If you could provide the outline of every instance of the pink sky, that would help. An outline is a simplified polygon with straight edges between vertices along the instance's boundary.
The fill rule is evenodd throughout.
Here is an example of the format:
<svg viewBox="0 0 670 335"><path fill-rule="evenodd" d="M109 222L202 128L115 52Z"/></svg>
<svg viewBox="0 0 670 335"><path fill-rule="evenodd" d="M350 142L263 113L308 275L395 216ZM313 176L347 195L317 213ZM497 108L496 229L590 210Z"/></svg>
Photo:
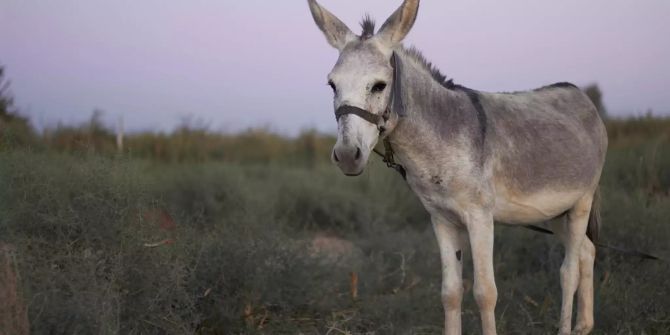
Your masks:
<svg viewBox="0 0 670 335"><path fill-rule="evenodd" d="M289 134L311 126L328 132L335 129L330 90L325 84L327 74L337 57L337 52L329 47L312 21L305 0L264 1L256 0L234 1L207 0L181 1L148 0L138 1L70 0L48 1L3 0L0 4L0 63L6 66L19 107L39 126L78 122L88 119L94 107L102 109L110 125L121 115L130 129L171 129L187 115L206 122L214 130L234 131L255 126L267 126ZM415 45L446 74L460 84L484 91L510 91L528 89L559 81L570 81L582 86L597 81L605 95L605 104L612 115L640 114L651 108L657 114L670 115L670 65L670 2L662 0L631 1L627 0L500 1L492 0L468 1L424 0L415 26L405 43ZM401 2L385 0L321 0L322 4L336 14L356 32L362 14L369 12L381 23Z"/></svg>

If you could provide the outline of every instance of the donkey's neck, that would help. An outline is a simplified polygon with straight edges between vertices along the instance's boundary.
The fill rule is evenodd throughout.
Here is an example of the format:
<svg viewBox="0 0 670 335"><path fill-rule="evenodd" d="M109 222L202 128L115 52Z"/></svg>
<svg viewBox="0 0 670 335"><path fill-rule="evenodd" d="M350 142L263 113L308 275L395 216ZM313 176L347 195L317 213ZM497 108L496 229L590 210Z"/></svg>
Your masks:
<svg viewBox="0 0 670 335"><path fill-rule="evenodd" d="M430 65L411 52L401 49L398 53L404 69L400 75L402 91L401 93L405 108L405 116L400 118L397 125L389 137L392 146L401 163L406 167L409 174L420 174L431 166L446 166L434 160L439 157L461 156L470 152L481 152L476 146L483 145L481 130L481 121L466 88L447 88L443 83L439 82L431 72Z"/></svg>

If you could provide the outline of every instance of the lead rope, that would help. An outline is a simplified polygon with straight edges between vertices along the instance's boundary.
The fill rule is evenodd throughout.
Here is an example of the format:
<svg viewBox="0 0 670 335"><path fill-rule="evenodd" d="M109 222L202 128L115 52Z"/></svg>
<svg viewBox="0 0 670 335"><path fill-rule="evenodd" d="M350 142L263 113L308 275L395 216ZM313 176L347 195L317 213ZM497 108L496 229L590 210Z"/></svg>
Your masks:
<svg viewBox="0 0 670 335"><path fill-rule="evenodd" d="M666 261L658 256L636 250L633 250L619 247L608 244L597 242L593 242L595 246L602 248L607 249L613 250L626 255L634 256L639 257L643 259L648 259L662 261ZM523 227L534 231L552 235L555 234L550 230L539 226L533 225L525 225L521 227Z"/></svg>
<svg viewBox="0 0 670 335"><path fill-rule="evenodd" d="M372 150L381 157L386 166L395 170L402 176L403 180L406 180L406 171L402 165L395 162L392 148L390 143L387 138L383 139L384 148L385 152L383 154L375 148Z"/></svg>

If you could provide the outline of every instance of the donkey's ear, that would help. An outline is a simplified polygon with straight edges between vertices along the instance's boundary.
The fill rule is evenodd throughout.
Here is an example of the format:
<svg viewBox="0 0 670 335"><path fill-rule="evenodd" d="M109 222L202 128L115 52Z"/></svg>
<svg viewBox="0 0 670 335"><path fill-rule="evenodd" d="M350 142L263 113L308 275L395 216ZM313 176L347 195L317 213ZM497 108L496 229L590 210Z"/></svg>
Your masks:
<svg viewBox="0 0 670 335"><path fill-rule="evenodd" d="M404 0L403 4L392 14L382 26L377 35L384 40L392 45L400 43L407 35L411 29L416 19L420 0Z"/></svg>
<svg viewBox="0 0 670 335"><path fill-rule="evenodd" d="M317 3L315 0L307 0L313 17L316 24L326 37L326 38L330 45L339 50L342 50L347 43L356 37L346 25L339 19Z"/></svg>

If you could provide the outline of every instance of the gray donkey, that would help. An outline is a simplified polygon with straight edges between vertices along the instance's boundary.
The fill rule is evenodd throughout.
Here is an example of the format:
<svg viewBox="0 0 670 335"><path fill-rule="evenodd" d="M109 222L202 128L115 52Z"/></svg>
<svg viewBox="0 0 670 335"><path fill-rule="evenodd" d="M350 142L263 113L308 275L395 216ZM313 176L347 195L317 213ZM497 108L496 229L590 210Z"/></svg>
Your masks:
<svg viewBox="0 0 670 335"><path fill-rule="evenodd" d="M445 315L445 334L461 334L462 270L462 252L470 245L474 270L474 295L480 311L483 334L496 334L494 311L497 299L493 262L494 221L524 225L560 217L566 218L548 226L561 240L565 248L565 257L560 270L562 302L559 334L570 334L574 294L578 293L578 312L574 334L587 334L593 329L593 271L595 252L594 243L599 223L597 191L607 147L606 131L594 105L577 87L568 83L559 83L530 91L511 93L489 93L472 90L449 81L414 49L405 49L401 43L415 22L420 0L405 0L376 33L371 19L364 20L362 34L358 37L343 23L314 0L307 0L314 20L330 44L339 51L339 59L328 76L328 82L334 92L334 106L339 136L332 152L332 161L347 175L360 175L372 151L380 139L385 143L387 164L398 167L430 215L439 246L443 268L442 299Z"/></svg>

